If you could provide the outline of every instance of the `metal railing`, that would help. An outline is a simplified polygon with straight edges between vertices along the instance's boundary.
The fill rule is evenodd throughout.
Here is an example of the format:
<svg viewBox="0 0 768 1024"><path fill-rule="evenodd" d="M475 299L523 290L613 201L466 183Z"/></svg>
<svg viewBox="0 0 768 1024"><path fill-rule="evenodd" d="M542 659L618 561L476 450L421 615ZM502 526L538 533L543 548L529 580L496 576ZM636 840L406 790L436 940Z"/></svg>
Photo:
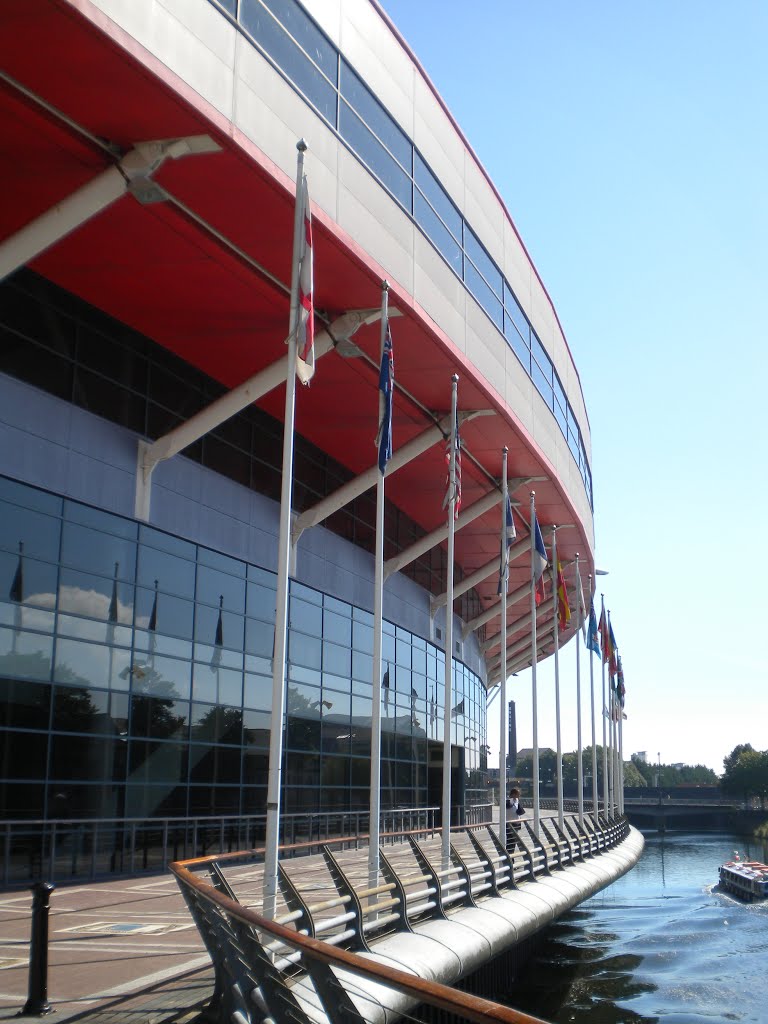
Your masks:
<svg viewBox="0 0 768 1024"><path fill-rule="evenodd" d="M555 819L545 821L536 835L528 821L510 827L505 843L490 824L451 829L450 863L442 863L440 829L421 830L382 837L378 884L371 886L366 861L348 837L323 844L321 855L308 859L316 844L301 844L281 852L277 919L269 920L240 903L236 891L251 906L259 906L263 893L258 876L262 851L252 850L170 864L215 968L215 988L208 1018L247 1024L269 1017L277 1024L308 1024L322 1017L334 1024L406 1017L421 1003L452 1013L457 1020L532 1024L537 1018L441 984L429 982L359 955L376 948L376 941L396 933L417 930L421 922L443 918L461 906L481 905L483 896L499 896L526 881L584 860L620 843L630 833L626 819L583 823L570 814L561 832Z"/></svg>
<svg viewBox="0 0 768 1024"><path fill-rule="evenodd" d="M171 862L210 854L252 849L264 842L267 815L191 818L178 817L158 818L36 820L22 819L0 821L0 883L4 888L21 887L41 879L51 882L74 882L165 871ZM369 832L369 813L365 811L326 812L281 815L281 843L288 846L304 843L316 844L340 836L357 842ZM381 813L381 833L434 828L439 815L438 807L389 809Z"/></svg>

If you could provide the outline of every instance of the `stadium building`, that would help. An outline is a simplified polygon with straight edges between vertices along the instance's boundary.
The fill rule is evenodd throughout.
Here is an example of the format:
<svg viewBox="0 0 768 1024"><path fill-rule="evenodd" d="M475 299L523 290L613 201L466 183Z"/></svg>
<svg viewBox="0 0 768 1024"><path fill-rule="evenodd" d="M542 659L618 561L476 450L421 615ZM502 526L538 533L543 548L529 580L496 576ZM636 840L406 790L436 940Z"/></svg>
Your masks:
<svg viewBox="0 0 768 1024"><path fill-rule="evenodd" d="M507 669L518 670L531 661L529 495L533 489L546 543L554 523L564 566L579 552L584 576L594 568L589 424L577 371L554 307L496 188L412 52L376 0L7 0L0 7L2 138L0 225L0 795L4 818L131 818L261 814L266 801L286 360L298 140L304 138L313 227L317 363L311 386L297 390L286 706L282 805L285 813L367 808L370 772L376 447L382 281L388 282L395 367L394 457L386 475L381 795L383 808L439 805L442 770L447 571L454 570L452 762L454 820L488 800L486 702L500 675L499 563L502 451L506 445L517 538L510 556ZM453 374L457 374L462 444L462 505L456 525L455 566L446 565L445 458ZM538 610L539 657L552 650L552 600ZM231 398L234 415L216 414Z"/></svg>

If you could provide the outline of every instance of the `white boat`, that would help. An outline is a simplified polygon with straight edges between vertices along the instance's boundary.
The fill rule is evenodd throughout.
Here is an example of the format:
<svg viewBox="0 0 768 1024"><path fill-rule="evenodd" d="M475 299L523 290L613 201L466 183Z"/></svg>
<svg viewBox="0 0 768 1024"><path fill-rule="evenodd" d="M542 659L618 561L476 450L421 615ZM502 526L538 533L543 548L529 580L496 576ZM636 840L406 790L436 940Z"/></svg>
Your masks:
<svg viewBox="0 0 768 1024"><path fill-rule="evenodd" d="M758 861L744 861L738 859L724 863L719 869L720 887L725 890L746 900L765 899L768 895L768 865Z"/></svg>

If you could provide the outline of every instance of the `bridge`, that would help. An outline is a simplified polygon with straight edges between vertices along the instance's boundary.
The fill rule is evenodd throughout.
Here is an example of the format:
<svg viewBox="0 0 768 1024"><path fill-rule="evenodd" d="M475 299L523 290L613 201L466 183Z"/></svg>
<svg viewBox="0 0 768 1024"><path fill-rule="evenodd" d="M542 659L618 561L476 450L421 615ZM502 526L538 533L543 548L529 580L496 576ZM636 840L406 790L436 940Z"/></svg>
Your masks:
<svg viewBox="0 0 768 1024"><path fill-rule="evenodd" d="M751 831L768 817L768 813L744 809L740 802L719 799L699 800L679 798L672 794L661 794L650 797L625 797L624 804L625 815L631 824L640 829L662 831Z"/></svg>

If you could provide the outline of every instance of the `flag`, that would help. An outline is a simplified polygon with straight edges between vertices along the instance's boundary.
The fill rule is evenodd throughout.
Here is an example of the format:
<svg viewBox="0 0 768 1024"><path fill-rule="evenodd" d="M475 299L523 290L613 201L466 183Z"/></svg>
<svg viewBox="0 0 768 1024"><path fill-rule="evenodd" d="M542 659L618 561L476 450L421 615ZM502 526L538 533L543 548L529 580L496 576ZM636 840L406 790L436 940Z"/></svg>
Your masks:
<svg viewBox="0 0 768 1024"><path fill-rule="evenodd" d="M461 450L462 444L459 431L458 418L458 413L452 431L446 442L445 455L447 472L446 481L446 493L443 501L442 508L447 508L452 500L454 500L454 519L458 518L462 493L461 468ZM453 447L455 450L455 472L453 480L451 476L451 456Z"/></svg>
<svg viewBox="0 0 768 1024"><path fill-rule="evenodd" d="M588 622L587 613L581 578L577 564L577 580L578 592L577 596L578 604L578 614L584 642L587 643L588 633Z"/></svg>
<svg viewBox="0 0 768 1024"><path fill-rule="evenodd" d="M625 690L623 670L621 657L618 655L617 662L617 672L616 691L619 705L623 710L625 703Z"/></svg>
<svg viewBox="0 0 768 1024"><path fill-rule="evenodd" d="M605 611L604 606L600 614L600 622L597 628L600 638L600 648L603 660L603 665L608 665L608 673L612 676L615 671L615 651L613 647L613 635Z"/></svg>
<svg viewBox="0 0 768 1024"><path fill-rule="evenodd" d="M299 275L299 305L296 329L297 361L296 374L301 383L308 385L314 373L315 368L314 343L313 251L312 240L311 211L306 174L302 178L301 199L303 213L303 225L298 253L293 257L298 261Z"/></svg>
<svg viewBox="0 0 768 1024"><path fill-rule="evenodd" d="M384 475L387 463L392 456L392 421L393 401L394 367L392 339L389 322L387 322L384 344L381 361L379 381L379 389L384 399L382 416L377 435L376 442L378 449L378 462L380 473Z"/></svg>
<svg viewBox="0 0 768 1024"><path fill-rule="evenodd" d="M384 702L385 710L388 714L390 697L390 677L389 666L387 666L382 681L382 687L384 691Z"/></svg>
<svg viewBox="0 0 768 1024"><path fill-rule="evenodd" d="M500 597L508 582L510 549L516 537L516 533L509 494L507 494L506 501L504 528L501 544L499 577L498 590L497 592Z"/></svg>
<svg viewBox="0 0 768 1024"><path fill-rule="evenodd" d="M17 565L11 585L9 593L9 600L14 603L18 604L23 603L24 597L23 593L24 589L23 578L23 542L19 541L19 552Z"/></svg>
<svg viewBox="0 0 768 1024"><path fill-rule="evenodd" d="M223 640L223 619L222 615L223 595L220 596L218 616L214 640L214 648L210 663L210 667L214 672L218 669L221 663Z"/></svg>
<svg viewBox="0 0 768 1024"><path fill-rule="evenodd" d="M570 621L571 615L567 592L566 584L559 559L557 561L557 590L558 620L559 630L564 630Z"/></svg>
<svg viewBox="0 0 768 1024"><path fill-rule="evenodd" d="M433 687L431 693L429 716L429 721L430 725L435 725L437 718L437 706L435 694L435 687Z"/></svg>
<svg viewBox="0 0 768 1024"><path fill-rule="evenodd" d="M598 655L601 655L600 637L599 637L597 621L593 602L591 602L589 617L588 631L586 645L588 649Z"/></svg>
<svg viewBox="0 0 768 1024"><path fill-rule="evenodd" d="M534 549L532 557L532 565L533 583L535 590L535 602L537 606L541 603L545 596L544 589L544 571L548 564L547 555L537 517L534 512L534 522L533 526L534 534Z"/></svg>
<svg viewBox="0 0 768 1024"><path fill-rule="evenodd" d="M609 664L609 672L612 677L616 675L618 670L617 655L617 646L613 631L609 612L608 618L609 656L608 662Z"/></svg>
<svg viewBox="0 0 768 1024"><path fill-rule="evenodd" d="M117 582L117 576L119 568L119 563L115 563L112 591L108 612L108 622L113 625L118 622L118 614L119 608Z"/></svg>
<svg viewBox="0 0 768 1024"><path fill-rule="evenodd" d="M452 709L451 713L452 717L465 716L465 700L463 697L462 700Z"/></svg>
<svg viewBox="0 0 768 1024"><path fill-rule="evenodd" d="M158 595L157 591L158 585L158 580L154 580L154 586L155 590L153 603L148 624L148 630L154 633L157 628L157 611Z"/></svg>

